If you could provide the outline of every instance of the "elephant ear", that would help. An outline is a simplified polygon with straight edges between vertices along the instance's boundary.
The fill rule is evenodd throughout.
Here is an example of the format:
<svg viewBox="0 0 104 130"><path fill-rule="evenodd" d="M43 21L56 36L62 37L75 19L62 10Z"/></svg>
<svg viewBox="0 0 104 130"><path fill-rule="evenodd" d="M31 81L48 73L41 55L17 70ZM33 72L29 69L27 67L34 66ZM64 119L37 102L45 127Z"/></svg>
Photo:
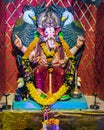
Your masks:
<svg viewBox="0 0 104 130"><path fill-rule="evenodd" d="M80 21L74 20L73 22L65 26L63 26L61 31L63 32L63 36L65 40L69 46L71 48L75 46L76 44L76 43L78 36L83 35L84 35L84 31L81 26L79 22ZM77 61L76 66L78 66L83 52L84 46L85 45L83 45L76 54L75 57L76 55L76 59Z"/></svg>

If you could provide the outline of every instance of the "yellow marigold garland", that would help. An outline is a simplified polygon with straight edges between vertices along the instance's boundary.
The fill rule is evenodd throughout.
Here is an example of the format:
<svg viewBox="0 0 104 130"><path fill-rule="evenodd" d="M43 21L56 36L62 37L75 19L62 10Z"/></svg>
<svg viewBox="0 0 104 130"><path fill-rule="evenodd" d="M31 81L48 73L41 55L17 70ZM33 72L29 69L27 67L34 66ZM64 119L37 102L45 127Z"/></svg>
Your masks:
<svg viewBox="0 0 104 130"><path fill-rule="evenodd" d="M47 50L46 43L41 43L41 46L43 50L45 55L47 56L45 57L52 57L56 54L55 53L54 49L53 49L50 51Z"/></svg>
<svg viewBox="0 0 104 130"><path fill-rule="evenodd" d="M62 44L62 46L64 50L65 51L67 56L69 57L73 55L70 51L69 48L69 47L65 40L61 37L60 36L60 41Z"/></svg>
<svg viewBox="0 0 104 130"><path fill-rule="evenodd" d="M37 91L37 90L32 82L27 82L26 85L29 91L29 93L34 100L38 103L44 106L47 105L51 105L55 103L59 98L61 98L62 95L65 94L68 89L68 88L64 83L59 90L57 90L59 91L53 94L51 94L53 95L49 97L44 99L45 98L40 97L40 96Z"/></svg>
<svg viewBox="0 0 104 130"><path fill-rule="evenodd" d="M24 54L25 58L26 56L27 58L33 49L37 44L39 40L39 37L35 37L34 39L29 45L25 53Z"/></svg>

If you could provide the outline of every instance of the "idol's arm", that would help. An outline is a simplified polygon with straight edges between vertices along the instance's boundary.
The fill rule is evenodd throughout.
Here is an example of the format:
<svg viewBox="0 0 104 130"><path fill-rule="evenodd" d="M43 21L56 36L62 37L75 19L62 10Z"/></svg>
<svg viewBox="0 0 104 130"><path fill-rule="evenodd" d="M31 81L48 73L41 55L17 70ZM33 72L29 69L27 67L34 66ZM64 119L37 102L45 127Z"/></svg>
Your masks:
<svg viewBox="0 0 104 130"><path fill-rule="evenodd" d="M25 47L22 43L20 38L16 35L15 34L16 39L14 43L16 47L22 51L24 54L26 52L27 48L28 47Z"/></svg>
<svg viewBox="0 0 104 130"><path fill-rule="evenodd" d="M75 55L77 52L81 47L84 43L85 42L85 38L82 36L78 36L77 42L75 46L72 48L70 50L73 55Z"/></svg>
<svg viewBox="0 0 104 130"><path fill-rule="evenodd" d="M25 47L22 43L20 38L16 35L15 34L16 39L14 43L16 47L22 51L24 54L26 52L27 48L28 47ZM29 57L28 57L31 62L38 62L40 59L41 58L37 55L36 54L37 50L36 52L36 48L34 48L34 49L29 55Z"/></svg>

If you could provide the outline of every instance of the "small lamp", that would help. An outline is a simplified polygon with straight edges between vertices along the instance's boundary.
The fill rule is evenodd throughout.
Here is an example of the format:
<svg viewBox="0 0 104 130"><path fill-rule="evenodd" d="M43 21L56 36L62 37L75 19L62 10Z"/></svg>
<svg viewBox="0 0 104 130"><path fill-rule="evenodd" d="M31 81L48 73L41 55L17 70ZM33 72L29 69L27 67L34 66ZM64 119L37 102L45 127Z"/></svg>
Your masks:
<svg viewBox="0 0 104 130"><path fill-rule="evenodd" d="M92 94L94 95L94 104L90 105L91 110L92 109L96 109L95 110L99 109L99 107L96 102L96 97L99 95L96 93Z"/></svg>
<svg viewBox="0 0 104 130"><path fill-rule="evenodd" d="M2 106L3 111L4 110L8 110L11 109L11 105L8 105L8 101L7 98L10 94L9 93L6 93L2 95L5 96L6 101L5 105Z"/></svg>
<svg viewBox="0 0 104 130"><path fill-rule="evenodd" d="M72 90L71 96L74 98L81 98L82 96L82 94L79 88L78 87L78 81L77 72L77 68L75 71L75 87L73 92Z"/></svg>

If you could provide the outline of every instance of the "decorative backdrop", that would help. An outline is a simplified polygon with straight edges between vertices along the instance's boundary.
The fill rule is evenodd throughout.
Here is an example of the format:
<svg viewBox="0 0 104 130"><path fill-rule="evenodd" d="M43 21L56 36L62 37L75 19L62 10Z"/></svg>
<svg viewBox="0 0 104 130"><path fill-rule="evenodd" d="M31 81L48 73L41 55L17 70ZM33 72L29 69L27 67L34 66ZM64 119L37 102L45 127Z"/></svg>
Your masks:
<svg viewBox="0 0 104 130"><path fill-rule="evenodd" d="M79 19L83 28L85 31L85 36L86 40L85 45L85 49L81 60L80 65L78 72L78 73L81 78L81 85L82 83L81 89L84 94L91 94L91 96L93 92L99 92L99 96L104 99L104 95L101 94L104 93L100 90L102 89L104 90L103 84L104 84L103 80L98 86L98 82L100 82L100 72L102 73L102 71L99 71L101 69L101 65L103 65L103 69L104 71L104 66L102 62L104 63L104 59L100 60L99 57L99 53L101 54L99 48L100 44L100 40L99 31L95 30L100 28L98 27L101 26L102 28L102 25L96 26L99 24L96 25L96 21L99 23L99 20L97 21L98 15L101 13L96 13L102 8L102 4L99 9L93 5L88 4L77 1L77 0L46 0L46 6L47 6L51 5L52 1L54 1L57 5L65 7L69 7L71 4L74 8L75 12L74 17L75 15L75 19ZM11 37L11 33L16 19L22 15L22 9L25 4L30 4L34 6L41 4L44 0L13 0L15 1L5 4L1 1L0 2L0 11L1 15L0 24L0 96L2 96L2 94L6 92L10 93L14 92L17 86L16 80L17 78L18 71L16 65L15 59L12 53ZM103 50L101 46L101 50L104 55L104 44L103 46ZM102 42L104 41L104 31L101 32L103 32L102 37L103 37ZM97 41L97 36L99 39L99 41ZM102 19L104 22L104 17ZM103 78L103 73L102 75L102 80ZM99 70L98 71L98 66L99 66ZM99 44L96 43L98 42Z"/></svg>
<svg viewBox="0 0 104 130"><path fill-rule="evenodd" d="M95 81L94 79L95 83L93 84L95 84L95 88L98 88L98 91L100 98L104 99L104 3L102 4L98 7L96 21L96 25L95 36L96 34L95 38L96 36L95 44L96 42L95 47L95 79L94 77Z"/></svg>

